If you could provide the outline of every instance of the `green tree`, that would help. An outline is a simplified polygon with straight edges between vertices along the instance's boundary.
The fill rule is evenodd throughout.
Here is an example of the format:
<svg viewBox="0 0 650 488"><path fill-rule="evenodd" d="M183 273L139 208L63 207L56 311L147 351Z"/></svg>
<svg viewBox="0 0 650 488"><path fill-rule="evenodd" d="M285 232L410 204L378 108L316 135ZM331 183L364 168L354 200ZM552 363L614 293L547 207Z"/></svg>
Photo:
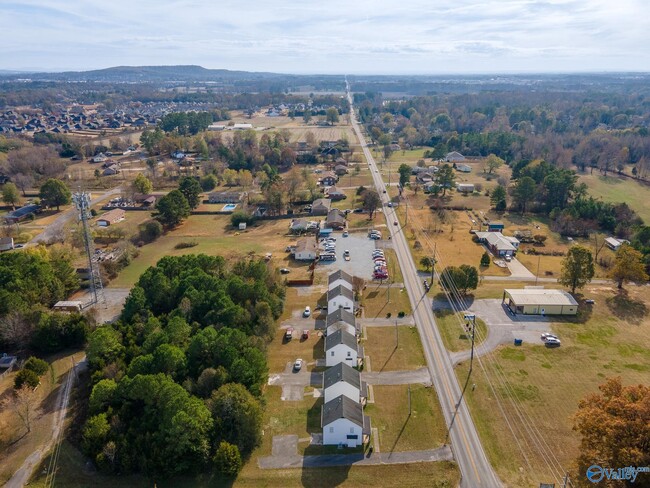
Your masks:
<svg viewBox="0 0 650 488"><path fill-rule="evenodd" d="M480 265L484 267L489 267L491 263L491 260L489 254L486 252L484 252L482 256L480 261Z"/></svg>
<svg viewBox="0 0 650 488"><path fill-rule="evenodd" d="M381 203L381 198L377 191L371 189L367 189L362 195L362 205L364 209L369 213L369 219L372 219L376 210L380 207Z"/></svg>
<svg viewBox="0 0 650 488"><path fill-rule="evenodd" d="M145 195L150 194L153 190L153 185L151 181L145 176L140 172L136 177L133 183L133 186L136 192Z"/></svg>
<svg viewBox="0 0 650 488"><path fill-rule="evenodd" d="M491 174L505 163L505 161L494 154L490 154L486 159L486 163L485 170L487 174Z"/></svg>
<svg viewBox="0 0 650 488"><path fill-rule="evenodd" d="M468 291L476 289L478 285L478 271L475 267L463 264L459 267L446 267L443 271L440 278L440 283L443 288L449 291L453 291L457 290L463 296L467 295Z"/></svg>
<svg viewBox="0 0 650 488"><path fill-rule="evenodd" d="M179 347L169 344L160 344L153 353L152 368L152 373L163 373L169 375L176 380L181 380L185 377L186 369L186 358L184 352Z"/></svg>
<svg viewBox="0 0 650 488"><path fill-rule="evenodd" d="M109 363L119 359L124 349L121 334L110 326L104 326L97 329L91 333L88 340L87 355L88 362L91 367L98 369Z"/></svg>
<svg viewBox="0 0 650 488"><path fill-rule="evenodd" d="M578 245L574 245L569 250L562 262L562 270L560 278L558 280L559 283L570 288L573 294L577 288L583 288L586 284L590 282L594 275L595 271L593 257L591 251L586 247Z"/></svg>
<svg viewBox="0 0 650 488"><path fill-rule="evenodd" d="M116 389L117 389L117 383L112 379L101 379L92 389L89 401L89 407L91 412L96 414L102 412L113 401Z"/></svg>
<svg viewBox="0 0 650 488"><path fill-rule="evenodd" d="M530 202L534 201L536 194L537 186L535 180L531 177L525 176L519 178L513 189L513 196L516 205L520 208L522 213L525 213Z"/></svg>
<svg viewBox="0 0 650 488"><path fill-rule="evenodd" d="M198 207L200 203L200 196L202 189L198 180L194 177L186 176L181 179L179 185L179 190L185 197L191 209L194 209Z"/></svg>
<svg viewBox="0 0 650 488"><path fill-rule="evenodd" d="M617 284L618 289L622 289L625 282L630 281L646 281L649 279L648 275L645 271L645 267L643 263L643 255L628 244L623 244L616 253L614 264L610 273L610 276Z"/></svg>
<svg viewBox="0 0 650 488"><path fill-rule="evenodd" d="M29 369L21 369L17 374L14 381L14 390L20 390L24 386L34 389L40 384L40 379L38 374L33 371Z"/></svg>
<svg viewBox="0 0 650 488"><path fill-rule="evenodd" d="M93 457L100 452L105 443L110 432L110 427L106 413L102 413L89 418L85 423L82 434L82 444L85 452Z"/></svg>
<svg viewBox="0 0 650 488"><path fill-rule="evenodd" d="M49 369L49 364L45 361L41 359L31 356L27 360L23 366L24 369L30 370L35 372L39 377L46 373Z"/></svg>
<svg viewBox="0 0 650 488"><path fill-rule="evenodd" d="M200 185L203 191L207 192L212 191L216 187L218 182L216 177L212 174L209 174L202 178L201 177Z"/></svg>
<svg viewBox="0 0 650 488"><path fill-rule="evenodd" d="M147 243L153 242L161 236L163 232L163 228L160 222L155 220L151 220L146 222L143 224L139 235L141 240Z"/></svg>
<svg viewBox="0 0 650 488"><path fill-rule="evenodd" d="M20 202L20 197L18 189L14 183L6 183L2 188L2 199L5 204L11 205L13 210Z"/></svg>
<svg viewBox="0 0 650 488"><path fill-rule="evenodd" d="M428 256L421 257L420 264L426 271L430 271L434 264L434 262L432 258Z"/></svg>
<svg viewBox="0 0 650 488"><path fill-rule="evenodd" d="M326 114L326 120L331 124L329 125L333 125L339 122L339 114L338 109L334 107L331 107L327 109Z"/></svg>
<svg viewBox="0 0 650 488"><path fill-rule="evenodd" d="M303 120L305 124L307 124L311 121L312 117L311 111L309 109L305 109L304 113L303 114Z"/></svg>
<svg viewBox="0 0 650 488"><path fill-rule="evenodd" d="M502 211L506 210L507 206L507 193L504 187L499 184L492 192L490 196L490 201L493 208L497 211Z"/></svg>
<svg viewBox="0 0 650 488"><path fill-rule="evenodd" d="M157 217L164 226L173 227L177 225L190 215L191 209L186 197L178 190L173 190L157 201L156 207L159 213Z"/></svg>
<svg viewBox="0 0 650 488"><path fill-rule="evenodd" d="M408 165L403 163L399 166L398 170L399 176L399 183L402 188L404 188L408 183L410 179L411 173L411 167Z"/></svg>
<svg viewBox="0 0 650 488"><path fill-rule="evenodd" d="M444 198L447 190L453 188L455 185L455 174L453 168L448 164L443 164L440 168L437 174L437 180L438 184L442 189L443 194L442 195Z"/></svg>
<svg viewBox="0 0 650 488"><path fill-rule="evenodd" d="M242 461L240 451L236 446L224 441L221 441L216 451L213 460L216 469L223 475L229 477L235 477L242 468Z"/></svg>
<svg viewBox="0 0 650 488"><path fill-rule="evenodd" d="M214 422L217 439L236 445L241 453L249 453L259 445L261 438L262 416L262 409L257 399L241 384L229 383L214 391L208 403Z"/></svg>
<svg viewBox="0 0 650 488"><path fill-rule="evenodd" d="M39 195L42 202L49 206L56 206L58 212L61 205L68 205L71 201L71 192L68 188L62 181L52 178L50 178L41 186Z"/></svg>

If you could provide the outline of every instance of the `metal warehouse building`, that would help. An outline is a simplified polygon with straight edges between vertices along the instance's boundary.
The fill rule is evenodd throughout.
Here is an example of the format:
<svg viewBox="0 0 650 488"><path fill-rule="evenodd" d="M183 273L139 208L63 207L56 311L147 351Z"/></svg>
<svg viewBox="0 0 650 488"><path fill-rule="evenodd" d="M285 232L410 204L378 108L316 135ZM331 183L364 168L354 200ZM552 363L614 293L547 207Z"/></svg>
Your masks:
<svg viewBox="0 0 650 488"><path fill-rule="evenodd" d="M578 304L571 294L563 290L534 288L527 288L523 289L504 289L503 302L515 313L530 315L577 315Z"/></svg>

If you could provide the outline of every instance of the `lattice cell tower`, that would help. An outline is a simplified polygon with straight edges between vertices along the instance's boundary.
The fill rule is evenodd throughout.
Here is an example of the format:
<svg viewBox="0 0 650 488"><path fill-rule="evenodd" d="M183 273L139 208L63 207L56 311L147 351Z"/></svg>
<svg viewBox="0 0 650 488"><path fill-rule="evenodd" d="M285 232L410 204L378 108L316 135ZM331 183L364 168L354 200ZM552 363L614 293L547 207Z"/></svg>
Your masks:
<svg viewBox="0 0 650 488"><path fill-rule="evenodd" d="M72 199L79 213L79 221L82 223L84 243L88 261L88 266L91 300L88 305L99 303L106 303L105 300L99 267L94 254L94 244L88 221L90 216L90 205L91 201L90 194L86 192L77 192L73 194Z"/></svg>

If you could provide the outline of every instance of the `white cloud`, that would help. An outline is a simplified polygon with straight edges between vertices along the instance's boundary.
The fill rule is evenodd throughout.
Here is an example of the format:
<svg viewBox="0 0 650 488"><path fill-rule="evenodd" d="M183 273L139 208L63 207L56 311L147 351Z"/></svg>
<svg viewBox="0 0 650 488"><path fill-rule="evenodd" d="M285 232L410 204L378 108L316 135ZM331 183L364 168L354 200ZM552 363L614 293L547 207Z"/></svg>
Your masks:
<svg viewBox="0 0 650 488"><path fill-rule="evenodd" d="M17 0L12 2L0 2L0 15L3 20L3 43L0 47L0 68L13 69L36 67L51 70L98 68L121 64L199 64L207 67L285 72L336 73L426 73L445 72L607 70L650 70L650 4L640 0L487 0L481 2L466 0L410 0L406 2L359 0L355 2L332 0L327 2L202 0L155 1L151 0L124 0L71 2L67 0Z"/></svg>

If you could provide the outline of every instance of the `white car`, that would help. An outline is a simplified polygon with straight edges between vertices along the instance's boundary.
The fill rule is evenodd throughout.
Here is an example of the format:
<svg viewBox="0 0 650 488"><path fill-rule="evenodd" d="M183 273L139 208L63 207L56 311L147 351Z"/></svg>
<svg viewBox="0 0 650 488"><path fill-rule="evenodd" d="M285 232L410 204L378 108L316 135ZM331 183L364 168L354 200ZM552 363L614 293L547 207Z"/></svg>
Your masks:
<svg viewBox="0 0 650 488"><path fill-rule="evenodd" d="M345 250L343 254L345 256L350 256L350 252L349 250Z"/></svg>
<svg viewBox="0 0 650 488"><path fill-rule="evenodd" d="M561 345L561 341L558 339L553 337L549 337L545 342L545 345L548 347L560 346Z"/></svg>
<svg viewBox="0 0 650 488"><path fill-rule="evenodd" d="M303 317L310 317L311 313L311 311L310 306L306 306L303 312Z"/></svg>
<svg viewBox="0 0 650 488"><path fill-rule="evenodd" d="M293 367L295 371L300 371L303 365L303 359L299 358L294 362L294 363Z"/></svg>
<svg viewBox="0 0 650 488"><path fill-rule="evenodd" d="M559 340L557 336L551 333L542 333L541 336L541 340L545 342L549 340L550 339Z"/></svg>

